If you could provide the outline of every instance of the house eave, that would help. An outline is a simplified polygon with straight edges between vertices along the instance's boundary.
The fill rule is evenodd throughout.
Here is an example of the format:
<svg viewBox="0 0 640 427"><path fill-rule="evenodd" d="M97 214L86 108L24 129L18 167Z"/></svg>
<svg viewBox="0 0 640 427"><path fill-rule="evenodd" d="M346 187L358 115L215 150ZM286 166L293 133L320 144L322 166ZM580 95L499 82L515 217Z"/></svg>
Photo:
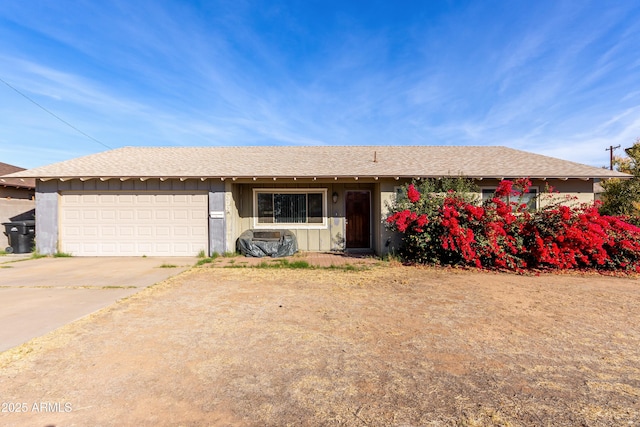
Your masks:
<svg viewBox="0 0 640 427"><path fill-rule="evenodd" d="M410 174L384 174L371 175L367 174L351 175L321 175L316 175L238 175L205 175L151 175L139 176L133 175L121 176L107 175L85 176L48 176L36 177L36 180L44 182L52 180L57 180L62 182L73 180L87 181L92 180L106 181L116 179L121 181L136 180L145 181L150 179L169 180L197 180L204 181L210 179L224 181L228 180L235 181L261 181L268 180L272 181L285 180L296 181L300 180L325 181L353 181L366 180L370 181L410 179L428 179L449 178L462 176L479 181L490 179L500 180L521 178L505 174L469 175ZM632 175L571 176L563 175L525 175L528 179L545 181L550 180L578 180L587 181L597 179L603 180L614 179L631 179ZM15 186L10 184L3 184L0 178L0 185ZM26 186L22 188L34 188Z"/></svg>
<svg viewBox="0 0 640 427"><path fill-rule="evenodd" d="M24 182L24 179L20 178L12 178L12 182L10 182L3 178L0 178L0 186L4 187L5 188L13 188L20 189L33 190L35 187L26 183L22 184L14 182L17 180L23 182Z"/></svg>

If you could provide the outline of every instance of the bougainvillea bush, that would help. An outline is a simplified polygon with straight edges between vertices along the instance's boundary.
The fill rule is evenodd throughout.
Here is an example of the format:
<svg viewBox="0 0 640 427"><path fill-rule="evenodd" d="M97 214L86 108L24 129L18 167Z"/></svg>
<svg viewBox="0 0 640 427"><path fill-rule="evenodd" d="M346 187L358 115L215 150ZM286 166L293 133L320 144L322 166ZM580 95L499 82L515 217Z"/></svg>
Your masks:
<svg viewBox="0 0 640 427"><path fill-rule="evenodd" d="M604 271L617 271L640 272L640 228L626 222L623 217L600 215L597 204L578 204L568 198L559 199L551 190L540 196L547 199L543 207L532 212L522 196L528 192L531 182L525 178L514 181L502 180L493 196L481 203L471 181L459 178L451 180L425 180L408 184L390 207L390 214L386 220L388 228L403 235L400 255L406 262L427 264L462 265L492 269L505 269L514 271L563 269L594 269Z"/></svg>

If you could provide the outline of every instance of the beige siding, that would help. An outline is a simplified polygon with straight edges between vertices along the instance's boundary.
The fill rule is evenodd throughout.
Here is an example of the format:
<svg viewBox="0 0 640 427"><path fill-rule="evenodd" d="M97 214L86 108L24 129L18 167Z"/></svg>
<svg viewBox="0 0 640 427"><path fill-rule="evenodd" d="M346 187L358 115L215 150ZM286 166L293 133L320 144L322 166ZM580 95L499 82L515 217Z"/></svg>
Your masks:
<svg viewBox="0 0 640 427"><path fill-rule="evenodd" d="M393 180L385 180L379 184L380 193L380 220L379 243L376 248L376 252L383 256L396 249L400 242L399 236L389 231L384 224L386 219L389 215L389 208L395 200L396 192L396 188L402 185L403 183ZM386 245L388 241L390 245Z"/></svg>
<svg viewBox="0 0 640 427"><path fill-rule="evenodd" d="M309 237L305 230L293 229L292 230L296 236L298 244L299 249L306 251L312 250L311 249L311 245L309 241Z"/></svg>
<svg viewBox="0 0 640 427"><path fill-rule="evenodd" d="M84 181L77 180L61 181L55 180L46 182L47 186L54 186L59 191L127 191L133 190L154 191L171 191L175 190L184 191L208 191L209 187L209 182L198 179L190 179L183 181L172 179L162 181L158 179L150 179L143 181L136 179L129 179L125 180L115 179L110 179L103 181L96 179L91 179Z"/></svg>
<svg viewBox="0 0 640 427"><path fill-rule="evenodd" d="M568 180L564 181L560 180L547 180L548 184L553 187L560 193L553 200L561 199L566 196L576 199L575 203L591 203L595 201L594 188L594 184L593 180L583 181L585 180ZM544 183L539 183L541 191L544 191Z"/></svg>
<svg viewBox="0 0 640 427"><path fill-rule="evenodd" d="M231 181L225 181L225 207L226 223L227 227L226 232L226 252L236 252L236 240L243 230L243 221L240 214L243 201L241 194L241 186L233 184Z"/></svg>
<svg viewBox="0 0 640 427"><path fill-rule="evenodd" d="M238 226L235 229L230 231L229 240L233 242L235 249L235 243L240 234L249 229L253 229L255 225L253 215L254 195L253 188L274 188L283 189L298 188L302 189L315 188L328 188L327 201L331 205L331 186L315 184L311 182L289 183L273 183L273 181L263 181L265 182L245 183L240 183L233 185L232 194L237 197L237 217L234 217L232 222ZM328 223L320 229L310 229L306 227L286 226L280 226L276 224L271 228L277 229L280 228L292 231L296 236L298 243L299 249L303 251L327 251L331 250L331 225ZM235 212L231 212L234 216Z"/></svg>
<svg viewBox="0 0 640 427"><path fill-rule="evenodd" d="M540 207L550 203L556 203L560 201L570 203L589 203L594 202L595 198L593 190L593 180L566 180L551 179L547 180L532 180L532 186L538 189L540 196ZM496 187L500 181L493 179L487 179L477 182L478 187ZM549 185L556 192L552 195L545 193Z"/></svg>
<svg viewBox="0 0 640 427"><path fill-rule="evenodd" d="M273 228L282 228L290 230L296 235L299 249L303 251L339 251L344 249L345 229L344 219L345 215L344 195L346 190L372 190L372 222L373 226L372 239L372 246L379 242L379 227L376 223L380 221L376 209L378 198L371 183L343 183L332 180L299 180L295 182L286 182L267 180L258 180L235 183L230 191L236 198L237 211L230 212L232 218L230 222L237 225L234 230L229 230L229 241L235 242L241 233L254 227L253 197L255 188L318 189L327 189L326 206L327 212L326 225L321 228L286 226L279 227L275 223ZM338 195L338 202L333 204L332 196L335 191Z"/></svg>

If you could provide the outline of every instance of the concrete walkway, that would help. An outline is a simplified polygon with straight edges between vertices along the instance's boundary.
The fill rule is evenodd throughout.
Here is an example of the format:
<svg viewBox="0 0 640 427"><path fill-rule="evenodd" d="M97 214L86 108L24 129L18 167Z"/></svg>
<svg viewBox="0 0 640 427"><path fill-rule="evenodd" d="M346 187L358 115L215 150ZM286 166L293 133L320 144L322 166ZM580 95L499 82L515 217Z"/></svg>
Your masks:
<svg viewBox="0 0 640 427"><path fill-rule="evenodd" d="M9 255L0 257L0 348L0 352L9 349L103 308L146 287L162 281L191 267L197 262L197 258L180 258L176 257L158 258L129 257L125 258L102 257L98 258L84 257L56 258L51 257L34 259L21 255Z"/></svg>
<svg viewBox="0 0 640 427"><path fill-rule="evenodd" d="M58 258L49 257L33 259L30 254L23 255L13 254L0 257L0 352L7 350L101 309L146 287L158 283L182 272L196 264L198 258L165 257L80 257ZM368 254L352 254L301 252L285 259L290 262L305 261L313 266L322 267L351 265L357 267L376 264L380 261ZM253 266L265 262L279 262L272 258L248 258L240 256L227 258L218 257L210 267L241 266Z"/></svg>

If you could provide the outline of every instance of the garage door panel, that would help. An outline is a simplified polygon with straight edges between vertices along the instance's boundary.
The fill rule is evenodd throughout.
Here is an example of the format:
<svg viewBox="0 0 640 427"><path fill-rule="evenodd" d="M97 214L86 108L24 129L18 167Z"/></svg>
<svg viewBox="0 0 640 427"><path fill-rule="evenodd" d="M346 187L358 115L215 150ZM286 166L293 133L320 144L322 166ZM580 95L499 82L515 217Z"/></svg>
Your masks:
<svg viewBox="0 0 640 427"><path fill-rule="evenodd" d="M131 237L135 236L134 230L136 229L132 226L128 226L122 225L118 227L117 228L118 232L118 236L125 239Z"/></svg>
<svg viewBox="0 0 640 427"><path fill-rule="evenodd" d="M207 235L207 228L205 227L192 227L191 230L191 234L192 236L201 237L206 237Z"/></svg>
<svg viewBox="0 0 640 427"><path fill-rule="evenodd" d="M153 251L153 245L150 243L138 243L137 248L138 251L145 253L149 253Z"/></svg>
<svg viewBox="0 0 640 427"><path fill-rule="evenodd" d="M149 226L140 226L136 228L136 235L142 238L147 237L152 237L153 235L153 227Z"/></svg>
<svg viewBox="0 0 640 427"><path fill-rule="evenodd" d="M135 214L133 209L120 209L122 210L118 210L118 219L126 221L127 220L132 220L135 218Z"/></svg>
<svg viewBox="0 0 640 427"><path fill-rule="evenodd" d="M159 253L165 254L169 254L171 251L171 244L167 243L159 243L157 244L156 245L156 251Z"/></svg>
<svg viewBox="0 0 640 427"><path fill-rule="evenodd" d="M140 209L136 211L137 217L137 219L142 220L151 220L153 217L153 213L151 209Z"/></svg>
<svg viewBox="0 0 640 427"><path fill-rule="evenodd" d="M98 252L98 248L99 248L99 252L107 252L112 253L110 252L115 252L117 248L117 244L115 242L113 243L107 243L103 242L98 245L96 245L96 252ZM85 247L89 247L93 245L91 244L85 244Z"/></svg>
<svg viewBox="0 0 640 427"><path fill-rule="evenodd" d="M94 220L98 218L99 216L98 212L96 210L90 209L92 210L86 210L82 211L82 219L85 220Z"/></svg>
<svg viewBox="0 0 640 427"><path fill-rule="evenodd" d="M99 245L94 243L89 243L82 245L84 246L84 250L92 254L97 254L98 252Z"/></svg>
<svg viewBox="0 0 640 427"><path fill-rule="evenodd" d="M167 210L161 209L163 210L158 210L154 212L154 216L156 220L170 220L171 218L171 212L168 210Z"/></svg>
<svg viewBox="0 0 640 427"><path fill-rule="evenodd" d="M132 242L122 242L118 245L113 246L116 247L123 253L128 254L132 254L135 252L136 244Z"/></svg>
<svg viewBox="0 0 640 427"><path fill-rule="evenodd" d="M208 248L208 194L176 194L132 192L128 193L62 193L60 204L61 208L60 241L61 250L77 256L193 256Z"/></svg>
<svg viewBox="0 0 640 427"><path fill-rule="evenodd" d="M82 235L81 230L81 228L76 226L68 226L66 231L68 236L72 236L70 237L76 236L80 236Z"/></svg>
<svg viewBox="0 0 640 427"><path fill-rule="evenodd" d="M189 245L186 243L177 243L173 245L173 249L178 252L188 252L189 250Z"/></svg>
<svg viewBox="0 0 640 427"><path fill-rule="evenodd" d="M105 225L105 226L100 227L100 233L101 237L107 238L114 237L117 235L116 227L114 226L109 226Z"/></svg>
<svg viewBox="0 0 640 427"><path fill-rule="evenodd" d="M194 210L190 211L192 220L200 220L207 219L207 211L192 211Z"/></svg>
<svg viewBox="0 0 640 427"><path fill-rule="evenodd" d="M181 204L189 203L190 201L190 197L186 195L176 195L174 199L175 202L178 203L183 203Z"/></svg>
<svg viewBox="0 0 640 427"><path fill-rule="evenodd" d="M189 219L189 211L185 209L177 209L173 211L173 219L176 220L185 220Z"/></svg>
<svg viewBox="0 0 640 427"><path fill-rule="evenodd" d="M66 200L66 203L69 205L78 205L80 200L80 196L78 195L69 195Z"/></svg>
<svg viewBox="0 0 640 427"><path fill-rule="evenodd" d="M85 236L94 237L94 238L99 236L99 228L96 226L92 226L88 227L83 227L82 230L82 234Z"/></svg>
<svg viewBox="0 0 640 427"><path fill-rule="evenodd" d="M66 246L65 250L71 253L79 253L80 251L80 244L78 243L70 243Z"/></svg>
<svg viewBox="0 0 640 427"><path fill-rule="evenodd" d="M66 219L71 220L76 220L80 218L81 214L79 210L69 208L68 210L63 212L61 216L64 221Z"/></svg>
<svg viewBox="0 0 640 427"><path fill-rule="evenodd" d="M82 203L90 203L106 205L113 205L116 201L116 195L106 194L82 194L83 198Z"/></svg>
<svg viewBox="0 0 640 427"><path fill-rule="evenodd" d="M135 196L133 195L129 195L123 194L118 197L118 201L119 205L133 205L135 202Z"/></svg>
<svg viewBox="0 0 640 427"><path fill-rule="evenodd" d="M173 228L173 236L176 237L185 237L189 236L189 228L185 226L177 226Z"/></svg>
<svg viewBox="0 0 640 427"><path fill-rule="evenodd" d="M105 220L115 220L117 216L117 215L116 211L112 209L103 209L105 210L100 210L100 219L104 221Z"/></svg>
<svg viewBox="0 0 640 427"><path fill-rule="evenodd" d="M156 236L168 237L171 235L171 231L170 227L166 226L156 226L155 228L155 232Z"/></svg>

